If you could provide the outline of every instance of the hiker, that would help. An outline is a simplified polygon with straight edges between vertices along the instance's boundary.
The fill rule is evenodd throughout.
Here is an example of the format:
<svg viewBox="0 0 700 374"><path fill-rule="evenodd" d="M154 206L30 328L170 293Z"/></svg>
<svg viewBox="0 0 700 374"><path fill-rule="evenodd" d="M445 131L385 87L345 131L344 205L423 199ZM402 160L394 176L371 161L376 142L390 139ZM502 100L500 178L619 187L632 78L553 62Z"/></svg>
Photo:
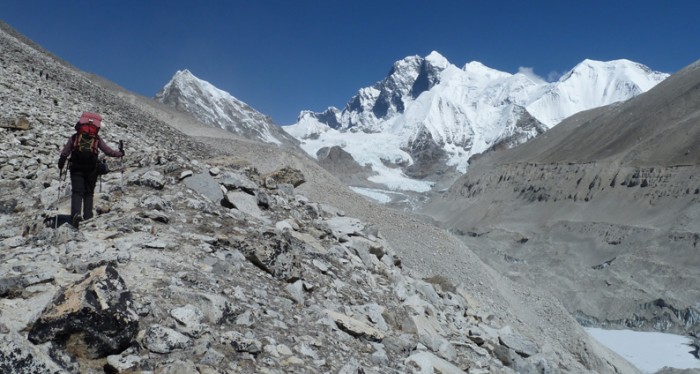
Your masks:
<svg viewBox="0 0 700 374"><path fill-rule="evenodd" d="M71 218L74 227L78 228L80 221L93 218L93 197L98 175L98 149L110 157L124 157L124 151L120 141L119 151L112 150L98 135L102 118L98 113L83 112L75 127L76 133L70 137L60 153L58 164L61 175L65 164L68 159L72 185L71 208Z"/></svg>

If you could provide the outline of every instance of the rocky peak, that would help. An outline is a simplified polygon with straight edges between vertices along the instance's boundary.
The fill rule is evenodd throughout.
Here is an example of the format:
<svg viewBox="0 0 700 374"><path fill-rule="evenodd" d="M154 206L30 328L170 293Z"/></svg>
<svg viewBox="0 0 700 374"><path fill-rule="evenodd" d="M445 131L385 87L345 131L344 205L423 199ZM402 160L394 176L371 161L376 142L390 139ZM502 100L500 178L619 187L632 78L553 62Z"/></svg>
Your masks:
<svg viewBox="0 0 700 374"><path fill-rule="evenodd" d="M250 106L208 82L194 76L188 69L177 71L173 77L155 97L156 100L188 114L208 125L222 128L246 138L269 143L290 146L296 146L296 141L272 122L271 118L259 112Z"/></svg>

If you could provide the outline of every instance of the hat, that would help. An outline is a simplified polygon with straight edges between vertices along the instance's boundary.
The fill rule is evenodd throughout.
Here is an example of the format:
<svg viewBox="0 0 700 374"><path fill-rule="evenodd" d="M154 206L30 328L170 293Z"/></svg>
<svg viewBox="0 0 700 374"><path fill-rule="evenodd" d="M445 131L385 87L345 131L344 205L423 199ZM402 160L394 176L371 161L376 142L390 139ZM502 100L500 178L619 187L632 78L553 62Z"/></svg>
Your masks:
<svg viewBox="0 0 700 374"><path fill-rule="evenodd" d="M101 124L102 118L99 114L95 113L87 112L83 112L78 122L78 124L92 124L96 126L98 128L100 128Z"/></svg>

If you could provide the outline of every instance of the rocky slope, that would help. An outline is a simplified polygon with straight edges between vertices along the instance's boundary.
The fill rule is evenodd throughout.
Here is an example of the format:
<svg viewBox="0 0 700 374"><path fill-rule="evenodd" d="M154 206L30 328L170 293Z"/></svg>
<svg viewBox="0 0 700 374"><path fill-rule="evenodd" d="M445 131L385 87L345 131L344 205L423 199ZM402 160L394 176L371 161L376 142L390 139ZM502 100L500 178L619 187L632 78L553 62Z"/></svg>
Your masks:
<svg viewBox="0 0 700 374"><path fill-rule="evenodd" d="M488 263L515 280L552 291L578 320L584 324L698 334L700 315L697 304L700 294L693 285L699 276L696 252L699 237L700 167L700 63L694 63L647 92L627 102L578 114L538 138L511 150L487 154L473 162L467 175L462 178L442 197L433 202L429 212L456 232Z"/></svg>
<svg viewBox="0 0 700 374"><path fill-rule="evenodd" d="M307 157L269 145L253 142L197 122L73 69L1 23L0 40L0 96L3 102L0 132L0 335L0 372L163 373L320 372L356 373L452 372L636 372L632 367L588 338L561 306L545 293L508 281L480 262L469 249L447 233L408 215L381 208L354 194ZM97 217L83 223L79 232L62 221L69 208L68 186L60 181L55 165L60 148L82 110L98 111L105 117L102 135L110 145L125 139L127 154L123 161L111 160L115 171L103 178L96 199Z"/></svg>

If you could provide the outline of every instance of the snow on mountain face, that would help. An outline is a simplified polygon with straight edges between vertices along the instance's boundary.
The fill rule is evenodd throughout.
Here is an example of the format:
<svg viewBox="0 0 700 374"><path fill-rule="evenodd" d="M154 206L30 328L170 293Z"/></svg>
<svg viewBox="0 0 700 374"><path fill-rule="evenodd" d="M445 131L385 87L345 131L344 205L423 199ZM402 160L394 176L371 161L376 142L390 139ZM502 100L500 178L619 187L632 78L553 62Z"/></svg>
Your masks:
<svg viewBox="0 0 700 374"><path fill-rule="evenodd" d="M470 62L461 69L451 64L436 51L426 57L412 56L396 62L387 77L370 87L360 89L342 111L332 107L323 113L301 112L297 124L282 128L302 142L301 147L313 157L321 147L341 146L362 165L370 165L376 173L370 180L392 189L426 191L433 184L424 178L443 173L446 167L455 167L458 172L465 172L469 157L495 147L512 147L539 135L565 118L580 111L625 100L648 90L668 76L627 60L604 62L585 60L556 82L549 83L524 73L510 74L489 68L478 62Z"/></svg>
<svg viewBox="0 0 700 374"><path fill-rule="evenodd" d="M584 60L557 82L550 85L545 94L533 101L527 106L527 110L542 122L551 128L566 118L580 111L609 104L614 102L623 101L647 91L666 78L668 74L651 71L648 67L628 60L618 60L607 62Z"/></svg>
<svg viewBox="0 0 700 374"><path fill-rule="evenodd" d="M288 144L297 143L291 137L274 124L270 118L224 91L219 89L207 82L196 77L188 70L182 70L177 72L171 80L155 97L157 101L174 107L179 110L186 112L208 125L222 128L247 138L275 144Z"/></svg>

